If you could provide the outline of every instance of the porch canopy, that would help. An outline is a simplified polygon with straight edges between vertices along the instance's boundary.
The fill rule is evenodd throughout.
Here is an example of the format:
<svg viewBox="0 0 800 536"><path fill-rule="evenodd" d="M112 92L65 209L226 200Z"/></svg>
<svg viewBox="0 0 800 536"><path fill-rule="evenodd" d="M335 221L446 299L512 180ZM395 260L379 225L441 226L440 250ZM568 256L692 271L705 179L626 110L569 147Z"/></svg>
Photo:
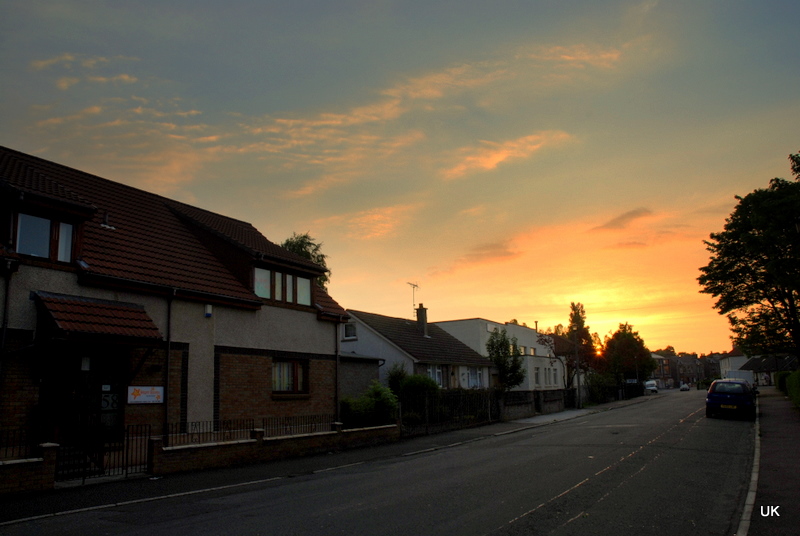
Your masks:
<svg viewBox="0 0 800 536"><path fill-rule="evenodd" d="M40 307L40 314L49 321L47 328L53 331L52 335L59 337L86 336L97 336L105 338L120 338L154 342L164 340L158 328L140 304L106 300L39 291L34 294Z"/></svg>

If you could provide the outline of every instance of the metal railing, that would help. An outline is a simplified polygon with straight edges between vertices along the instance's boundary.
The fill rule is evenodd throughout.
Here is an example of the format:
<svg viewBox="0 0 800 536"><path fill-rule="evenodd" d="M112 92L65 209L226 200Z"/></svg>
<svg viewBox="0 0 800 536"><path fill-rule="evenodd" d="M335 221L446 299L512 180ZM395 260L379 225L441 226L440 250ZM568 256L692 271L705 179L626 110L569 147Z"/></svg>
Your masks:
<svg viewBox="0 0 800 536"><path fill-rule="evenodd" d="M262 419L262 427L265 433L265 437L269 437L288 436L332 431L334 429L335 415L307 415L305 416L267 417Z"/></svg>
<svg viewBox="0 0 800 536"><path fill-rule="evenodd" d="M499 411L495 392L480 390L453 390L451 391L441 391L402 398L400 410L401 433L405 436L410 436L435 433L451 430L471 427L492 422L499 419Z"/></svg>
<svg viewBox="0 0 800 536"><path fill-rule="evenodd" d="M165 426L164 439L164 445L169 447L176 446L235 441L251 438L251 432L255 427L255 419L231 419L229 420L201 421L174 423L169 423Z"/></svg>
<svg viewBox="0 0 800 536"><path fill-rule="evenodd" d="M146 473L148 464L148 446L151 429L151 425L128 425L122 432L111 434L101 429L86 429L76 430L72 437L63 441L59 446L56 467L56 480L62 481L92 478L104 476L125 476Z"/></svg>

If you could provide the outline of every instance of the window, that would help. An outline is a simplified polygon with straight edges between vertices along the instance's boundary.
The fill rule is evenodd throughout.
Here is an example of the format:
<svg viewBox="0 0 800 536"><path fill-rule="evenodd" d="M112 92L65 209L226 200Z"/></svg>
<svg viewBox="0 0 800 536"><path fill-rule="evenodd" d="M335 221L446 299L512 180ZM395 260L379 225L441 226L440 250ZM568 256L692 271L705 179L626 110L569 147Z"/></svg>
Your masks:
<svg viewBox="0 0 800 536"><path fill-rule="evenodd" d="M275 282L274 293L275 291L274 299L279 301L283 301L283 274L275 271Z"/></svg>
<svg viewBox="0 0 800 536"><path fill-rule="evenodd" d="M536 348L534 347L530 347L530 355L532 356L536 356Z"/></svg>
<svg viewBox="0 0 800 536"><path fill-rule="evenodd" d="M356 324L352 323L347 323L343 325L343 339L348 340L353 340L357 339L357 329Z"/></svg>
<svg viewBox="0 0 800 536"><path fill-rule="evenodd" d="M519 346L520 355L526 355L527 349L527 347L525 346Z"/></svg>
<svg viewBox="0 0 800 536"><path fill-rule="evenodd" d="M273 392L289 394L292 393L304 393L308 392L306 381L307 374L306 371L307 364L300 361L275 361L273 364L273 371L272 384Z"/></svg>
<svg viewBox="0 0 800 536"><path fill-rule="evenodd" d="M553 372L554 372L553 377L553 381L554 385L558 386L558 369L554 369Z"/></svg>
<svg viewBox="0 0 800 536"><path fill-rule="evenodd" d="M482 388L482 369L479 367L469 367L469 388Z"/></svg>
<svg viewBox="0 0 800 536"><path fill-rule="evenodd" d="M21 213L18 215L17 226L16 249L18 253L37 257L53 259L63 262L71 262L73 246L73 225L61 222L57 222L44 218Z"/></svg>
<svg viewBox="0 0 800 536"><path fill-rule="evenodd" d="M286 302L294 302L294 277L290 275L286 275Z"/></svg>
<svg viewBox="0 0 800 536"><path fill-rule="evenodd" d="M428 369L428 376L436 382L439 387L443 387L443 375L442 366L437 366L429 365L427 371Z"/></svg>
<svg viewBox="0 0 800 536"><path fill-rule="evenodd" d="M540 385L540 368L535 366L534 371L534 381L536 386Z"/></svg>
<svg viewBox="0 0 800 536"><path fill-rule="evenodd" d="M271 299L271 274L270 270L259 268L255 268L254 289L257 296L268 299Z"/></svg>
<svg viewBox="0 0 800 536"><path fill-rule="evenodd" d="M311 280L307 278L297 277L297 304L304 305L311 306Z"/></svg>

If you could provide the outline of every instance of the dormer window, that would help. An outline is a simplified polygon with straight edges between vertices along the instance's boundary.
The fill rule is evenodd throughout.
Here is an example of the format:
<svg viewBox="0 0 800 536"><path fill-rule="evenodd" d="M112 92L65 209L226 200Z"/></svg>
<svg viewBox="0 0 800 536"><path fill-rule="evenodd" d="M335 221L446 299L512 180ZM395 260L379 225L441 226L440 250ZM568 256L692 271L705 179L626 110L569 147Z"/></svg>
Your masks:
<svg viewBox="0 0 800 536"><path fill-rule="evenodd" d="M279 302L309 306L312 305L311 279L261 268L255 268L254 279L254 291L257 296Z"/></svg>
<svg viewBox="0 0 800 536"><path fill-rule="evenodd" d="M60 222L28 214L20 213L17 220L16 251L21 254L56 260L62 262L71 262L73 246L73 225L68 223Z"/></svg>

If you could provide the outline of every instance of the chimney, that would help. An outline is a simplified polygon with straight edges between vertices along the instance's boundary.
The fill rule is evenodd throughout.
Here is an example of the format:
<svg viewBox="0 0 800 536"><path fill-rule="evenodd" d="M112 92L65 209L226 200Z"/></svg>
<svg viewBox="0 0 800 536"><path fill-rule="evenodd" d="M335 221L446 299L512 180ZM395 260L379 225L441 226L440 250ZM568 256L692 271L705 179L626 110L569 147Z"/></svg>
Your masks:
<svg viewBox="0 0 800 536"><path fill-rule="evenodd" d="M423 334L424 337L429 337L428 331L427 318L427 310L421 302L417 310L416 309L417 317L417 323L419 331Z"/></svg>

